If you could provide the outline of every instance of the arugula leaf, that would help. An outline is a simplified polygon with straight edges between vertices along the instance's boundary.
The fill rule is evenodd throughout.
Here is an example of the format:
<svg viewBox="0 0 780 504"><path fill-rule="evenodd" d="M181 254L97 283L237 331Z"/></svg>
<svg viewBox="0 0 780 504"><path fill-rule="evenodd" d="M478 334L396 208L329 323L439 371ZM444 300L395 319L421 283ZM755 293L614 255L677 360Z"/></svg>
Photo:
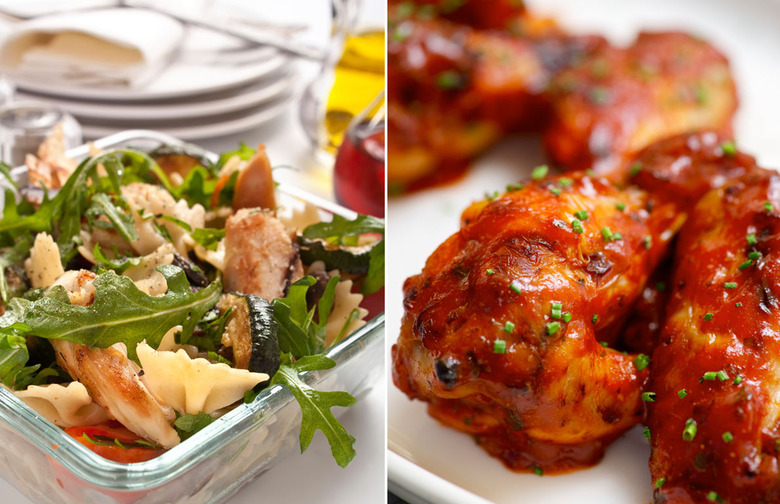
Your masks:
<svg viewBox="0 0 780 504"><path fill-rule="evenodd" d="M177 218L171 216L163 215L158 218L172 223L183 229L188 232L192 232L192 227L186 222Z"/></svg>
<svg viewBox="0 0 780 504"><path fill-rule="evenodd" d="M197 228L190 234L194 241L209 250L216 251L219 242L225 237L226 229L202 228Z"/></svg>
<svg viewBox="0 0 780 504"><path fill-rule="evenodd" d="M29 355L24 334L30 330L30 327L20 321L22 316L20 311L9 306L5 313L0 319L1 326L0 329L0 380L6 385L10 387L14 385L15 377L20 370L25 366L29 359Z"/></svg>
<svg viewBox="0 0 780 504"><path fill-rule="evenodd" d="M320 353L323 350L327 321L332 309L335 295L335 289L340 277L331 277L317 306L309 310L307 305L306 296L308 289L317 282L312 276L305 276L290 286L287 296L273 300L274 318L278 324L278 337L280 348L284 353L290 353L296 358Z"/></svg>
<svg viewBox="0 0 780 504"><path fill-rule="evenodd" d="M187 173L182 183L174 188L173 196L177 199L184 199L191 206L195 204L200 204L206 208L211 208L211 197L216 186L216 178L203 166L197 165Z"/></svg>
<svg viewBox="0 0 780 504"><path fill-rule="evenodd" d="M331 222L322 222L310 225L303 230L303 236L312 239L325 239L335 244L348 245L354 245L354 242L350 242L347 238L357 236L368 233L377 233L384 234L384 220L371 216L363 215L359 215L356 219L352 220L334 214Z"/></svg>
<svg viewBox="0 0 780 504"><path fill-rule="evenodd" d="M140 291L130 279L108 271L97 276L93 283L96 289L94 303L88 307L72 305L57 292L62 289L53 289L42 298L33 302L18 298L11 299L9 306L12 310L23 314L21 320L30 327L29 333L44 338L66 340L86 345L104 348L118 342L126 343L129 358L136 360L135 348L144 338L152 347L156 348L165 332L174 326L182 324L182 341L186 343L195 326L205 313L215 305L221 293L221 283L216 281L198 292L191 292L185 273L178 267L167 265L156 268L165 276L169 290L162 296L150 296Z"/></svg>
<svg viewBox="0 0 780 504"><path fill-rule="evenodd" d="M379 233L384 235L384 220L372 216L360 215L353 221L334 214L332 222L322 222L308 226L301 234L305 237L311 239L320 239L325 240L335 245L348 246L353 246L357 244L357 239L360 235L368 233ZM369 253L369 269L361 288L362 294L367 295L377 291L384 286L384 269L385 265L384 252L384 238L372 247Z"/></svg>
<svg viewBox="0 0 780 504"><path fill-rule="evenodd" d="M8 295L9 287L5 273L6 268L22 261L28 254L33 242L33 237L30 235L22 235L15 244L0 255L0 293L3 303L8 301Z"/></svg>
<svg viewBox="0 0 780 504"><path fill-rule="evenodd" d="M120 196L110 196L104 193L96 193L91 199L85 215L89 220L92 227L107 228L111 228L117 231L126 241L131 242L138 240L138 236L135 230L134 218L128 213L121 210L129 211L129 206L125 200ZM97 220L101 216L105 216L109 222L101 221Z"/></svg>
<svg viewBox="0 0 780 504"><path fill-rule="evenodd" d="M185 414L177 418L174 422L174 426L181 440L184 441L213 422L214 418L207 414L202 412L195 414Z"/></svg>
<svg viewBox="0 0 780 504"><path fill-rule="evenodd" d="M96 243L93 249L93 255L99 270L101 266L114 271L119 274L121 274L130 267L140 265L145 258L143 256L133 257L124 257L117 260L113 260L107 257L101 250L99 243Z"/></svg>
<svg viewBox="0 0 780 504"><path fill-rule="evenodd" d="M217 207L227 206L228 207L232 205L233 197L234 199L235 188L239 172L235 170L229 177L225 184L219 189L218 196Z"/></svg>
<svg viewBox="0 0 780 504"><path fill-rule="evenodd" d="M256 149L251 148L243 142L240 142L238 150L222 153L220 156L217 163L217 168L220 169L224 166L227 161L234 156L238 156L240 159L245 161L250 159L256 152Z"/></svg>
<svg viewBox="0 0 780 504"><path fill-rule="evenodd" d="M355 403L355 398L346 392L341 391L327 392L314 390L310 387L299 377L299 373L306 371L328 369L335 366L335 362L323 355L306 356L290 364L290 356L286 355L279 369L270 381L271 385L278 384L286 386L291 392L301 407L302 421L299 439L302 454L308 448L316 430L322 431L329 443L333 457L341 467L345 467L351 462L355 455L354 444L355 438L349 434L331 412L331 408L335 406L348 407Z"/></svg>
<svg viewBox="0 0 780 504"><path fill-rule="evenodd" d="M385 248L383 239L374 246L369 253L369 269L361 287L361 291L365 296L380 290L384 286L385 280L385 261L384 252Z"/></svg>

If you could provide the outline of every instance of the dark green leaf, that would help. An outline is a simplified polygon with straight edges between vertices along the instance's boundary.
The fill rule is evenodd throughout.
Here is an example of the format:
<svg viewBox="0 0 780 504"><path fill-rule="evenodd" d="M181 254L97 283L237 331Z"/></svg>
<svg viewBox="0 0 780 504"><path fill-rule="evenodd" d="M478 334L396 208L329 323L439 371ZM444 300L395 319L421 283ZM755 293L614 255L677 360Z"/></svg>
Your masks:
<svg viewBox="0 0 780 504"><path fill-rule="evenodd" d="M336 363L323 355L303 357L290 365L289 361L283 364L271 380L271 384L280 384L286 386L291 392L301 407L302 417L302 423L299 437L301 452L305 451L310 444L316 430L322 431L329 443L333 457L341 467L346 467L353 459L355 455L354 444L355 438L349 434L331 412L331 408L335 406L348 407L355 403L355 398L346 392L341 391L329 392L317 391L308 386L299 376L299 372L332 368Z"/></svg>
<svg viewBox="0 0 780 504"><path fill-rule="evenodd" d="M118 342L126 343L129 357L136 360L135 347L144 339L155 349L162 337L171 327L182 324L182 339L185 343L196 324L217 301L221 292L221 283L216 281L198 292L191 292L185 273L176 266L161 266L157 269L165 276L169 290L162 296L150 296L139 290L129 278L117 275L111 271L98 275L94 282L96 289L94 303L89 306L70 305L66 300L54 298L52 292L35 302L17 298L11 300L10 307L23 313L22 321L31 327L30 334L49 339L60 339L103 348Z"/></svg>
<svg viewBox="0 0 780 504"><path fill-rule="evenodd" d="M225 229L203 228L198 228L193 231L191 235L194 241L209 250L216 251L217 249L218 242L224 238L226 230Z"/></svg>
<svg viewBox="0 0 780 504"><path fill-rule="evenodd" d="M349 244L347 238L352 237L357 237L363 234L370 233L384 233L384 220L372 216L360 215L354 220L350 220L335 214L331 222L322 222L308 226L303 232L304 237L315 239L316 238L325 239L333 243L344 244Z"/></svg>
<svg viewBox="0 0 780 504"><path fill-rule="evenodd" d="M202 412L195 414L185 414L179 417L174 421L174 425L180 438L182 441L190 437L210 424L214 421L214 418L207 414Z"/></svg>
<svg viewBox="0 0 780 504"><path fill-rule="evenodd" d="M109 227L117 231L126 241L131 242L138 240L133 217L129 213L129 207L126 201L120 196L110 196L104 193L96 193L91 199L85 214L90 221L92 227L99 227L104 228ZM108 220L111 226L105 226L106 222L97 220L101 216L105 216Z"/></svg>
<svg viewBox="0 0 780 504"><path fill-rule="evenodd" d="M369 254L370 255L369 270L363 282L361 290L363 294L367 295L377 291L384 286L385 276L384 238L372 248Z"/></svg>

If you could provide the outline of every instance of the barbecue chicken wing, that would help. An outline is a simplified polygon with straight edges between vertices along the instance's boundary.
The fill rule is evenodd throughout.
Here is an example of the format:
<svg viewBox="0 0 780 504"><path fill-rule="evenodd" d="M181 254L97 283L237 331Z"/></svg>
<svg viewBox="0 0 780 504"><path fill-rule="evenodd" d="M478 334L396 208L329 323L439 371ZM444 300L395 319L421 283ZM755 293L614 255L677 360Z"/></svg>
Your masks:
<svg viewBox="0 0 780 504"><path fill-rule="evenodd" d="M486 19L492 8L473 0L454 12L441 14L438 1L421 6L407 2L390 7L391 33L388 45L388 177L393 189L412 189L454 178L475 157L510 131L542 131L547 152L554 163L571 170L594 168L602 175L622 176L626 161L647 145L673 135L707 128L729 134L737 103L735 88L726 58L710 45L684 33L643 33L629 48L616 48L597 36L569 36L549 20L539 20L519 8L507 26L456 13L479 7ZM473 20L470 26L462 22L468 18ZM506 8L503 1L494 9Z"/></svg>
<svg viewBox="0 0 780 504"><path fill-rule="evenodd" d="M719 184L752 165L752 158L726 155L716 134L707 133L668 140L657 149L648 149L638 161L643 167L633 178L638 185L622 189L582 173L536 182L493 201L478 202L463 212L461 230L442 244L427 261L422 273L404 282L405 310L400 337L393 349L393 382L410 397L428 401L430 414L447 425L474 435L486 450L514 470L566 471L598 462L607 444L642 419L641 395L647 376L645 357L613 350L623 324L657 265L667 254L673 238L696 199L713 184Z"/></svg>
<svg viewBox="0 0 780 504"><path fill-rule="evenodd" d="M709 44L684 33L669 32L665 33L641 33L633 45L625 49L604 46L581 62L559 73L550 85L549 99L552 104L551 122L544 132L544 143L552 161L569 169L595 169L600 175L622 170L626 161L638 151L658 140L678 134L709 128L730 135L731 119L737 107L736 92L726 58Z"/></svg>
<svg viewBox="0 0 780 504"><path fill-rule="evenodd" d="M543 36L517 37L505 32L476 30L438 18L430 19L405 13L401 17L396 9L390 13L392 29L388 44L388 175L390 182L398 185L445 180L507 132L538 129L546 121L549 106L543 94L554 73L604 43L600 37L569 37L554 31Z"/></svg>
<svg viewBox="0 0 780 504"><path fill-rule="evenodd" d="M773 172L757 170L704 196L679 238L675 260L674 286L660 345L654 354L653 378L648 390L655 392L655 402L647 404L652 451L650 464L656 504L723 502L735 504L780 503L780 320L777 315L780 305L780 178Z"/></svg>

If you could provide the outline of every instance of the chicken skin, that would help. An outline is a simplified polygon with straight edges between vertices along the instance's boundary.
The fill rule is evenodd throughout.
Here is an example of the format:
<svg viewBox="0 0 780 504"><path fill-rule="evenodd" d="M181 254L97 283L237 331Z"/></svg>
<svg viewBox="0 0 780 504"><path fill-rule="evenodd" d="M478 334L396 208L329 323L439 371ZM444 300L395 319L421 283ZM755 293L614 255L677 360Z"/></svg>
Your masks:
<svg viewBox="0 0 780 504"><path fill-rule="evenodd" d="M546 150L554 163L569 169L594 169L599 174L607 175L622 168L636 152L658 140L679 134L704 129L714 130L729 135L731 131L731 119L737 108L736 92L726 58L710 45L683 32L641 33L633 45L625 49L604 46L585 60L559 73L550 85L549 98L553 109L549 126L543 132Z"/></svg>
<svg viewBox="0 0 780 504"><path fill-rule="evenodd" d="M780 179L776 172L757 170L704 196L680 235L676 253L672 292L661 344L653 355L654 368L649 389L655 394L655 402L648 403L648 420L652 451L650 464L656 504L723 502L733 504L780 503L780 373L780 321L776 315L780 301Z"/></svg>
<svg viewBox="0 0 780 504"><path fill-rule="evenodd" d="M390 11L391 29L388 45L388 176L391 184L411 186L445 180L457 173L471 159L493 144L508 131L537 130L547 119L549 106L543 94L555 73L605 43L600 37L569 37L554 30L542 36L517 37L505 32L476 30L438 18L431 19L402 12L397 8Z"/></svg>
<svg viewBox="0 0 780 504"><path fill-rule="evenodd" d="M420 6L409 2L390 6L391 33L388 44L388 176L391 192L417 188L450 180L462 172L471 160L511 132L541 132L550 161L567 170L595 169L598 174L614 176L638 151L660 139L706 129L729 135L737 98L727 59L710 44L680 32L642 33L629 48L612 47L601 36L570 36L553 23L518 10L506 26L476 17L456 16L462 10L474 9L485 2L470 1L451 13L440 12L439 1ZM494 9L506 8L503 1L494 7L481 6L484 18Z"/></svg>
<svg viewBox="0 0 780 504"><path fill-rule="evenodd" d="M582 172L534 182L494 200L475 203L463 213L460 230L436 249L420 274L404 282L405 308L400 337L393 350L393 381L408 397L428 401L430 414L447 425L474 435L482 447L516 471L541 470L547 473L566 471L597 463L608 443L641 420L643 409L641 395L648 376L647 357L613 350L631 307L638 301L653 271L669 251L670 244L693 203L712 183L719 184L753 164L752 158L727 156L714 132L673 139L639 157L641 168L634 176L635 184L623 189ZM689 162L671 163L658 149L688 153Z"/></svg>

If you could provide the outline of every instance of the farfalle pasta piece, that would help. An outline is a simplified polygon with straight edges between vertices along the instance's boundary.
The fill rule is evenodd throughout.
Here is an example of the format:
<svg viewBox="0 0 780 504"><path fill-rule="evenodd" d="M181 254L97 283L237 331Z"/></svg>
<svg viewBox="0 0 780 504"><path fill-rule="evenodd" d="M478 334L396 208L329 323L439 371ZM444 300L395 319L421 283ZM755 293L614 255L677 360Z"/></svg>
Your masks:
<svg viewBox="0 0 780 504"><path fill-rule="evenodd" d="M202 412L209 414L232 404L242 398L245 392L256 385L269 379L267 374L232 368L226 364L210 362L202 358L191 359L182 348L176 352L155 350L143 341L137 347L136 351L143 370L143 381L151 392L162 402L182 413L196 414Z"/></svg>
<svg viewBox="0 0 780 504"><path fill-rule="evenodd" d="M24 261L24 268L33 288L47 287L53 284L57 278L63 274L64 270L62 266L58 247L49 233L37 233L33 246L30 250L30 257Z"/></svg>
<svg viewBox="0 0 780 504"><path fill-rule="evenodd" d="M174 250L172 244L165 243L153 252L145 256L138 265L129 267L123 274L132 279L139 289L149 295L156 296L164 294L167 290L167 282L165 278L156 268L162 265L168 265L172 264L174 256Z"/></svg>
<svg viewBox="0 0 780 504"><path fill-rule="evenodd" d="M187 239L189 232L177 223L169 220L158 219L159 216L170 217L187 224L192 230L205 227L205 210L200 204L195 204L190 208L185 200L176 201L171 194L161 187L142 183L132 183L122 187L122 196L128 201L135 224L135 230L138 235L139 239L130 244L138 254L147 255L165 243L165 239L156 228L155 223L167 231L177 252L185 256L188 250Z"/></svg>
<svg viewBox="0 0 780 504"><path fill-rule="evenodd" d="M365 324L365 318L368 314L368 310L360 306L364 295L351 292L353 284L352 280L342 279L336 286L334 294L334 302L332 310L329 316L326 330L325 343L326 348L338 340L340 335L344 336L350 334ZM321 261L316 261L308 267L307 274L314 275L325 271L325 264ZM339 270L332 270L327 273L329 277L340 275ZM350 320L353 310L357 310L357 317Z"/></svg>
<svg viewBox="0 0 780 504"><path fill-rule="evenodd" d="M21 391L15 391L14 395L20 399L37 412L56 425L65 428L82 425L92 425L104 422L109 419L105 409L94 403L85 386L76 380L65 386L58 384L51 384L43 386L32 385Z"/></svg>

